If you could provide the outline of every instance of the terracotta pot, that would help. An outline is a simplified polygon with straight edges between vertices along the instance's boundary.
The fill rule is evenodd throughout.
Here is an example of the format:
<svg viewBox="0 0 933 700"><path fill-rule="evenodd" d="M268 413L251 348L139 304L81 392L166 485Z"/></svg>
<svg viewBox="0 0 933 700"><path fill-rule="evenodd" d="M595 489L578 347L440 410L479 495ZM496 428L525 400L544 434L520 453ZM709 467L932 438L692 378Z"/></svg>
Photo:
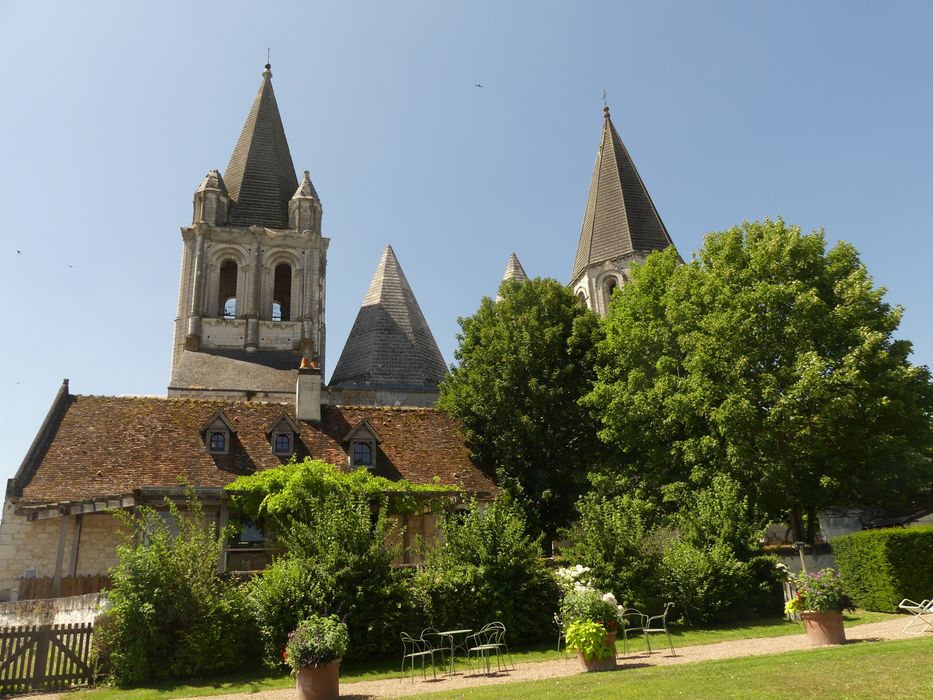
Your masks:
<svg viewBox="0 0 933 700"><path fill-rule="evenodd" d="M819 645L842 644L846 642L841 611L823 612L802 611L800 614L803 621L807 636L812 645Z"/></svg>
<svg viewBox="0 0 933 700"><path fill-rule="evenodd" d="M299 668L296 673L296 688L298 700L336 700L339 696L339 669L341 660L339 658L325 665Z"/></svg>
<svg viewBox="0 0 933 700"><path fill-rule="evenodd" d="M582 652L578 650L577 654L581 667L585 672L604 671L612 670L616 668L616 658L617 654L615 645L616 635L615 631L607 633L607 638L611 651L611 655L605 658L595 659L589 659L585 658Z"/></svg>

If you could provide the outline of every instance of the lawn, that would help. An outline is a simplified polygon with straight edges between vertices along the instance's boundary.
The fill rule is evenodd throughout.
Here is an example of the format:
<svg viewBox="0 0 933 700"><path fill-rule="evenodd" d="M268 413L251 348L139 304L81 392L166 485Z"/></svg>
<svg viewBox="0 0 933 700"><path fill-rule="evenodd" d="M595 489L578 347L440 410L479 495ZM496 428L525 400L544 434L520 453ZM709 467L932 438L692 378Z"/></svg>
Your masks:
<svg viewBox="0 0 933 700"><path fill-rule="evenodd" d="M290 687L295 683L289 674L271 674L262 668L238 674L214 679L171 682L136 688L117 688L103 687L77 692L73 697L77 700L143 700L216 695L238 692L254 692ZM789 622L781 617L708 628L686 628L675 625L671 627L675 648L741 639L777 636L802 633L801 623ZM341 669L341 681L345 683L394 677L398 675L399 662L394 659L344 664ZM531 647L512 649L515 663L524 663L546 661L565 657L564 651L556 652L556 630L554 642ZM880 613L861 611L845 617L845 624L849 626L886 620L897 616ZM640 639L635 638L634 644L640 644Z"/></svg>
<svg viewBox="0 0 933 700"><path fill-rule="evenodd" d="M757 700L784 698L837 698L874 700L880 698L918 699L931 697L933 682L930 676L929 659L933 657L933 636L920 639L882 643L852 643L844 646L798 652L669 666L619 670L607 673L592 673L539 681L487 686L466 691L461 690L412 696L424 700L466 698L470 700L524 698L566 698L585 699L690 697L702 699L741 698L753 697Z"/></svg>

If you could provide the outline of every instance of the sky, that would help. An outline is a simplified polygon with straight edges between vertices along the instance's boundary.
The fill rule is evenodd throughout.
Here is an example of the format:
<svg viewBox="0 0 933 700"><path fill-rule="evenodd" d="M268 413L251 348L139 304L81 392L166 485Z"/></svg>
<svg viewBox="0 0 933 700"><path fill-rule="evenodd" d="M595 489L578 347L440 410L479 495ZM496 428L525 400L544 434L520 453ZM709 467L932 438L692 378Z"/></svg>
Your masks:
<svg viewBox="0 0 933 700"><path fill-rule="evenodd" d="M680 253L688 259L708 233L769 216L854 244L888 302L905 307L899 336L914 342L914 363L933 365L931 200L933 196L933 2L907 2L585 1L517 0L302 2L45 2L0 0L0 62L4 67L4 97L0 111L0 295L7 310L0 348L0 479L13 477L65 376L74 394L166 394L181 254L180 228L191 222L193 192L209 168L225 169L256 92L269 48L275 92L297 172L308 169L323 203L328 250L326 375L332 372L385 245L391 243L447 362L454 362L458 318L474 313L484 295L494 296L510 253L515 251L529 275L569 280L602 123L603 91L615 123Z"/></svg>

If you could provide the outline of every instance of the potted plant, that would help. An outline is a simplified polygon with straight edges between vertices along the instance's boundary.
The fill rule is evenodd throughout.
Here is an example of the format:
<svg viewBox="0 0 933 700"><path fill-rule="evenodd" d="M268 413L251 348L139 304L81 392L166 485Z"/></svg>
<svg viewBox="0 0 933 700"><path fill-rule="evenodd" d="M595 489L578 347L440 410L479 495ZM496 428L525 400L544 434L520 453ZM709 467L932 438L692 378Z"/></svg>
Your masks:
<svg viewBox="0 0 933 700"><path fill-rule="evenodd" d="M589 672L611 670L616 667L616 658L614 649L609 645L609 635L604 626L598 622L590 620L577 620L568 626L566 632L566 649L575 650L583 670Z"/></svg>
<svg viewBox="0 0 933 700"><path fill-rule="evenodd" d="M301 623L289 636L283 656L285 660L295 672L297 696L299 700L332 700L339 697L339 668L341 659L347 648L349 637L346 625L335 616L323 616L313 615Z"/></svg>
<svg viewBox="0 0 933 700"><path fill-rule="evenodd" d="M844 587L844 583L838 573L831 569L824 569L811 573L805 572L789 578L796 586L796 596L786 603L784 612L788 614L798 613L802 619L808 638L813 645L840 644L845 642L845 633L842 621L842 610L854 610L854 606Z"/></svg>
<svg viewBox="0 0 933 700"><path fill-rule="evenodd" d="M569 632L569 628L576 622L587 621L601 625L607 633L607 642L615 658L615 640L619 624L623 622L621 618L622 610L612 593L603 594L591 588L580 586L566 592L562 601L560 615L564 626L565 638Z"/></svg>

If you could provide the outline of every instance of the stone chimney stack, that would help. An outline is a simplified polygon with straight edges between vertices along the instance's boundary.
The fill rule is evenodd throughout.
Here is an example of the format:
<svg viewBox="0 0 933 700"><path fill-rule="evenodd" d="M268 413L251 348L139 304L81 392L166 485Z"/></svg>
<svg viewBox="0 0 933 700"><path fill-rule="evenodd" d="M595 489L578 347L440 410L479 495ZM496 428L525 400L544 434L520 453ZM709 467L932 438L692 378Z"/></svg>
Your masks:
<svg viewBox="0 0 933 700"><path fill-rule="evenodd" d="M307 358L303 358L298 373L296 392L296 415L299 420L319 422L321 418L321 408L322 376L320 368L316 362L310 363Z"/></svg>

